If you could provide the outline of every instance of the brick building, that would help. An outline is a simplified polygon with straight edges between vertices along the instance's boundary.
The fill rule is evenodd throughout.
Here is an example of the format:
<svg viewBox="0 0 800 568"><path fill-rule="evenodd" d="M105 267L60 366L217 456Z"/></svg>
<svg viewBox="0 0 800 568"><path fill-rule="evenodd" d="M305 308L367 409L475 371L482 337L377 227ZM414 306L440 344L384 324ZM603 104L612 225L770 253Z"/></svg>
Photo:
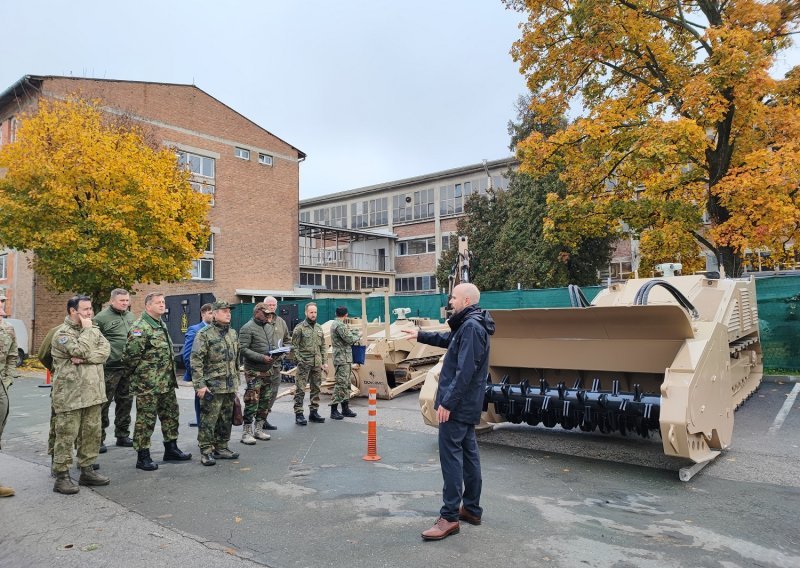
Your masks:
<svg viewBox="0 0 800 568"><path fill-rule="evenodd" d="M192 171L192 184L195 189L213 195L213 206L210 213L211 232L208 249L202 258L195 261L191 275L180 283L137 287L132 309L138 313L143 307L143 298L147 292L158 289L169 295L210 294L233 301L240 297L250 301L249 291L279 295L305 294L295 289L299 279L297 260L299 255L298 232L299 164L306 157L303 152L256 124L194 85L27 75L0 93L0 145L14 141L21 114L35 110L39 98L65 98L71 95L100 100L106 112L125 115L139 123L165 145L175 149L180 159ZM0 250L0 285L9 288L9 316L26 321L36 347L48 329L64 318L67 295L57 296L47 289L42 279L28 269L24 253ZM261 229L269 218L270 230ZM266 255L264 251L282 251Z"/></svg>
<svg viewBox="0 0 800 568"><path fill-rule="evenodd" d="M434 274L443 249L448 248L456 233L458 219L463 215L465 201L471 193L485 193L491 177L491 187L505 190L508 186L507 172L518 165L514 158L506 158L307 199L300 202L300 285L318 290L317 296L357 291L377 287L388 287L392 294L415 293L431 293L447 285L437 283Z"/></svg>

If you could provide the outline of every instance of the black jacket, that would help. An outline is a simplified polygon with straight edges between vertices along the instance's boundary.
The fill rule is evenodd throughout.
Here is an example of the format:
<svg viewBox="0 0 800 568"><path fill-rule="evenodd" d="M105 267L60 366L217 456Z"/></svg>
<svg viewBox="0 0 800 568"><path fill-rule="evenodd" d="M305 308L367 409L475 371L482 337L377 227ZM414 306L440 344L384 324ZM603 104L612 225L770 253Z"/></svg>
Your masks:
<svg viewBox="0 0 800 568"><path fill-rule="evenodd" d="M446 348L435 404L435 408L442 406L450 411L450 419L469 424L479 424L488 372L489 354L489 336L495 332L495 324L489 313L476 305L469 306L449 319L450 332L418 332L418 342Z"/></svg>

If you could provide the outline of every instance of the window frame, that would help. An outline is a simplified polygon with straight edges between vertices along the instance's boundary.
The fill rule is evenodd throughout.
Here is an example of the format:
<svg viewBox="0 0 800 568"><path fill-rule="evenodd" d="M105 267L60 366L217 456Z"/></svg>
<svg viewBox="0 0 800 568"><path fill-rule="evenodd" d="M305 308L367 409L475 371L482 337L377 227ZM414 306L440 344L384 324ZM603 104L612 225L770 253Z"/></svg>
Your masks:
<svg viewBox="0 0 800 568"><path fill-rule="evenodd" d="M251 153L249 149L243 148L238 146L234 148L234 153L235 157L243 160L250 161Z"/></svg>
<svg viewBox="0 0 800 568"><path fill-rule="evenodd" d="M261 153L259 153L258 158L258 162L259 164L271 167L273 166L274 160L272 155Z"/></svg>

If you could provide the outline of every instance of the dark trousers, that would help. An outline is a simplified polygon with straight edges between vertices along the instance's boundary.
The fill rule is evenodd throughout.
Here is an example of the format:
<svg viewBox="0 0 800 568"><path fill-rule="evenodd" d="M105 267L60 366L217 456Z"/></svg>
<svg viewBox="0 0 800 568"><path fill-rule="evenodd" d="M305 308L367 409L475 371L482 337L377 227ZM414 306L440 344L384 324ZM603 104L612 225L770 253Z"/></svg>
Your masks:
<svg viewBox="0 0 800 568"><path fill-rule="evenodd" d="M479 503L482 483L479 452L475 432L474 425L451 420L439 424L439 454L444 483L443 490L443 505L440 511L440 516L450 521L458 520L459 509L462 504L467 511L479 517L483 514Z"/></svg>

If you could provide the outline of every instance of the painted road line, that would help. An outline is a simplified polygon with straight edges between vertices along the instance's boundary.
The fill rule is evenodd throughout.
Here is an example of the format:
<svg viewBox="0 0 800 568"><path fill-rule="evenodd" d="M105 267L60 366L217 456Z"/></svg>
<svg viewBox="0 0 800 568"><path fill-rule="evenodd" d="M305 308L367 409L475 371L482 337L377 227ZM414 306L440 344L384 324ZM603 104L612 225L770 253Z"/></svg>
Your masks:
<svg viewBox="0 0 800 568"><path fill-rule="evenodd" d="M800 383L796 383L794 387L787 397L782 407L776 417L772 425L767 432L770 434L775 434L779 430L794 404L797 397L800 392Z"/></svg>

